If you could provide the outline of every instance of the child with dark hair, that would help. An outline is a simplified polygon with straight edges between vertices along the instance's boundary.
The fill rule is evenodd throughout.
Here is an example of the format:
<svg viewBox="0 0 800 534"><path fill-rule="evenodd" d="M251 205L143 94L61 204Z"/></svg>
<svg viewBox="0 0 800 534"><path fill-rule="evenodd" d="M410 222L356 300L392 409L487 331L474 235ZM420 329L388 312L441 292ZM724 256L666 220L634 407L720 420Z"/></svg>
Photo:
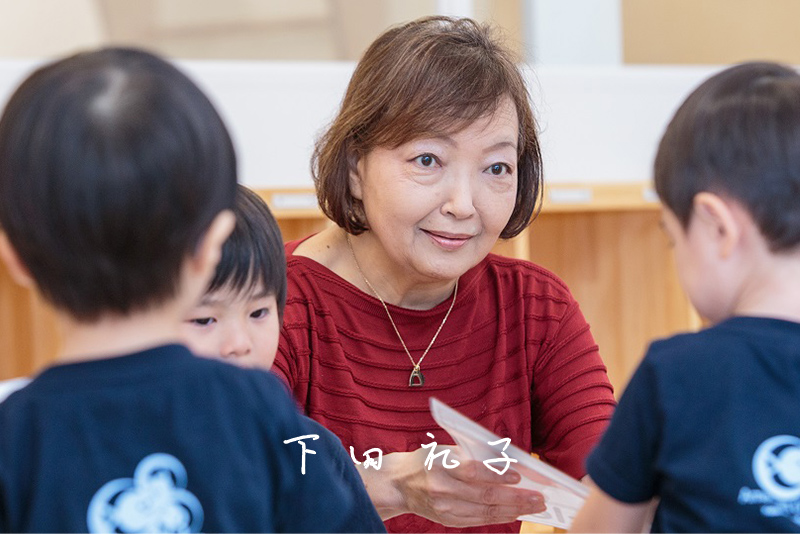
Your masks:
<svg viewBox="0 0 800 534"><path fill-rule="evenodd" d="M763 61L731 67L705 81L686 100L671 121L661 141L655 163L655 185L664 206L663 223L673 245L680 281L698 312L712 324L708 329L654 342L627 387L605 435L586 463L588 472L596 486L573 525L574 531L641 532L653 498L659 498L651 530L662 532L779 532L800 531L800 232L800 75L792 68Z"/></svg>
<svg viewBox="0 0 800 534"><path fill-rule="evenodd" d="M184 322L184 339L196 354L229 359L238 366L270 369L276 353L287 287L285 253L280 229L268 207L256 193L240 185L235 198L233 210L236 220L234 230L223 246L220 261L205 293L188 315L190 319Z"/></svg>
<svg viewBox="0 0 800 534"><path fill-rule="evenodd" d="M184 323L184 338L188 346L198 355L222 358L238 366L270 369L276 354L287 287L285 254L280 229L266 203L253 191L240 185L235 199L233 211L236 218L236 225L230 237L223 246L222 255L214 276L205 294ZM360 510L359 523L376 532L384 532L385 528L367 493L363 482L347 452L336 436L314 420L304 417L308 432L319 437L319 441L314 441L314 447L319 457L332 465L336 474L342 478L357 502L356 508Z"/></svg>
<svg viewBox="0 0 800 534"><path fill-rule="evenodd" d="M100 532L303 531L357 530L370 528L358 517L353 496L323 460L302 453L299 444L285 441L308 434L308 428L279 381L263 371L242 369L196 356L180 344L182 320L208 285L235 219L231 212L236 188L236 161L229 135L210 101L185 75L163 60L143 51L114 48L76 55L44 66L27 78L11 97L0 122L0 253L15 281L35 288L55 307L63 338L58 361L0 404L0 531Z"/></svg>

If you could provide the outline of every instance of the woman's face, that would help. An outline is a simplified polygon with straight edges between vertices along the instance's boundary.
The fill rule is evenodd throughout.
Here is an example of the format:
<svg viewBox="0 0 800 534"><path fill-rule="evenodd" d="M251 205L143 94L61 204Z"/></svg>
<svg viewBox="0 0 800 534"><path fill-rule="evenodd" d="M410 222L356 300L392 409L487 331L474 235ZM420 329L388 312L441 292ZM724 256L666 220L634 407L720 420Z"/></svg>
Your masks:
<svg viewBox="0 0 800 534"><path fill-rule="evenodd" d="M381 262L380 268L391 270L395 276L409 277L422 283L455 279L477 264L490 252L513 212L518 184L518 120L515 107L509 98L505 98L494 114L477 120L464 129L445 136L415 139L394 149L376 148L359 160L350 182L352 194L362 200L370 232L364 235L371 248L369 260Z"/></svg>

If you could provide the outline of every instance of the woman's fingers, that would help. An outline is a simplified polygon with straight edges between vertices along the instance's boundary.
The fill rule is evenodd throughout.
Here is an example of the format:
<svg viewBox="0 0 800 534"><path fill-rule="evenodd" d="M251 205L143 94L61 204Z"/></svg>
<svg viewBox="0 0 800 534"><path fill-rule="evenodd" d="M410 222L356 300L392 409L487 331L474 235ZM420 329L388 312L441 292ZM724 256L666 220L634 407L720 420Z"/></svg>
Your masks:
<svg viewBox="0 0 800 534"><path fill-rule="evenodd" d="M442 497L436 499L432 505L439 522L448 526L472 526L510 522L515 520L520 516L529 514L540 513L546 510L543 497L539 493L535 496L516 496L509 499L496 493L495 497L502 502L492 503L479 503L451 497L446 498ZM488 498L495 501L494 497Z"/></svg>
<svg viewBox="0 0 800 534"><path fill-rule="evenodd" d="M519 482L521 478L519 473L510 468L502 475L488 468L482 462L471 460L460 460L460 465L456 468L451 470L452 477L467 483L481 482L495 484L515 484Z"/></svg>
<svg viewBox="0 0 800 534"><path fill-rule="evenodd" d="M466 526L510 522L523 515L545 512L546 508L544 496L539 492L522 489L508 485L519 481L520 477L518 473L508 472L500 475L489 470L489 474L483 473L484 466L479 462L468 462L454 469L437 471L430 481L430 502L434 512L440 522L450 526Z"/></svg>
<svg viewBox="0 0 800 534"><path fill-rule="evenodd" d="M521 514L542 512L545 508L545 502L544 497L540 492L523 489L505 484L478 482L467 483L459 481L457 491L443 491L439 493L438 497L455 497L461 501L486 506L494 506L498 505L511 506L522 510Z"/></svg>
<svg viewBox="0 0 800 534"><path fill-rule="evenodd" d="M459 459L460 464L452 469L445 468L441 461L434 462L429 470L422 461L427 453L422 449L409 453L394 453L385 457L390 459L392 485L403 496L404 512L411 512L448 526L467 527L510 522L523 515L538 513L546 510L545 499L541 493L511 486L520 481L520 475L510 469L501 475L489 469L481 462ZM458 458L459 451L457 447L452 447L452 459Z"/></svg>

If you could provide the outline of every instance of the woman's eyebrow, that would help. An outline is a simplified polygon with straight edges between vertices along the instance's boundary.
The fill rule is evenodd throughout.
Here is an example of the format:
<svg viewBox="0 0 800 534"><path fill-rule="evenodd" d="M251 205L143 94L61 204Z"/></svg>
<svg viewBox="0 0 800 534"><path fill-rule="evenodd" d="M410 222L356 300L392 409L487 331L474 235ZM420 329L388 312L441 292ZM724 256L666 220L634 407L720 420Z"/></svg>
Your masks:
<svg viewBox="0 0 800 534"><path fill-rule="evenodd" d="M496 143L484 149L485 153L508 147L513 149L516 153L517 149L517 143L514 141L505 140Z"/></svg>

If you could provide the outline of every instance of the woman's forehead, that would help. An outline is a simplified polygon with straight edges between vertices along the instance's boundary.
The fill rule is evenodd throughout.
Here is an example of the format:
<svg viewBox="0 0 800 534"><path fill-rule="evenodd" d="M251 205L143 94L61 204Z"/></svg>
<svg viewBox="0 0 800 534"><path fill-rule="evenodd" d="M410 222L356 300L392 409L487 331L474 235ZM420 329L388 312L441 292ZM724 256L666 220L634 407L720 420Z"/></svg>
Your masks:
<svg viewBox="0 0 800 534"><path fill-rule="evenodd" d="M393 143L386 143L386 148L396 148L402 145L424 140L435 139L454 144L456 139L466 134L475 137L485 139L493 144L511 144L517 150L520 127L517 111L510 99L505 100L476 118L451 117L447 120L444 116L441 121L430 127L420 124L415 128L407 128L404 136L396 138Z"/></svg>
<svg viewBox="0 0 800 534"><path fill-rule="evenodd" d="M488 133L498 128L508 128L510 124L516 136L520 128L517 109L511 98L505 95L492 105L470 114L440 113L428 116L411 116L407 114L400 114L385 121L382 128L389 138L383 143L377 143L392 148L420 139L453 137L467 130L474 129L484 130Z"/></svg>

